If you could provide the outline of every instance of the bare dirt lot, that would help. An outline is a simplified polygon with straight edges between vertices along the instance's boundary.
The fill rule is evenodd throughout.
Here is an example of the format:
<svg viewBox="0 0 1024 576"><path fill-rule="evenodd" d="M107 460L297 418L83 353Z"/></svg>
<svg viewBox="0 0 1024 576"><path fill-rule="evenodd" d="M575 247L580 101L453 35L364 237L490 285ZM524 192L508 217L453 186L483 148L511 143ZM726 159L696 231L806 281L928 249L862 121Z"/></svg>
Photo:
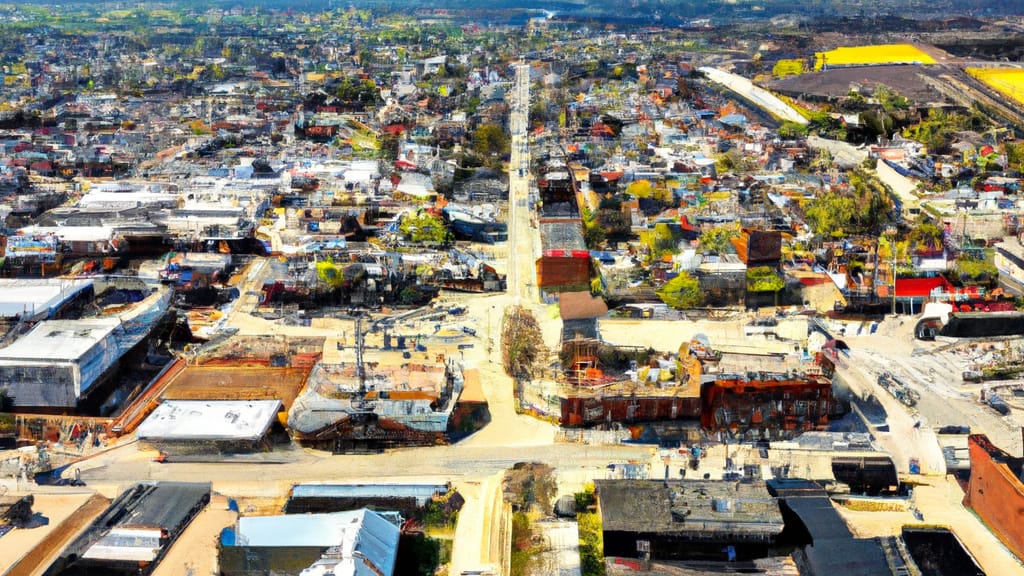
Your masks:
<svg viewBox="0 0 1024 576"><path fill-rule="evenodd" d="M152 576L181 576L191 570L195 576L217 574L217 552L220 533L223 528L233 525L239 514L228 509L226 497L215 493L210 503L200 514L195 517L154 571Z"/></svg>
<svg viewBox="0 0 1024 576"><path fill-rule="evenodd" d="M33 510L48 519L50 524L31 529L16 529L0 538L0 570L7 576L30 576L42 573L72 539L90 524L95 517L104 510L109 503L108 498L89 492L76 492L57 494L34 494Z"/></svg>
<svg viewBox="0 0 1024 576"><path fill-rule="evenodd" d="M897 93L915 102L938 102L943 100L941 94L922 79L921 75L935 75L931 69L921 66L873 66L837 68L790 77L772 82L770 88L789 94L804 94L832 98L845 97L854 87L859 87L862 92L873 94L879 85L887 86Z"/></svg>

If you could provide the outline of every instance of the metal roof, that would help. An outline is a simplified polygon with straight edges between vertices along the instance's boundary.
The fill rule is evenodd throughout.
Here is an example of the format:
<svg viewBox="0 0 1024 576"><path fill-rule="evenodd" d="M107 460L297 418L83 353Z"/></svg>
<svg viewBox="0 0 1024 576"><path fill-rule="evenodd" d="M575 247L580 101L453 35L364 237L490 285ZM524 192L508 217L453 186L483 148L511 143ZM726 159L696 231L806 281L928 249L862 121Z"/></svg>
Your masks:
<svg viewBox="0 0 1024 576"><path fill-rule="evenodd" d="M809 533L813 543L798 551L808 569L808 574L815 576L826 576L838 574L849 574L887 576L891 574L884 554L878 543L872 539L856 539L832 504L825 491L818 485L810 481L798 479L776 479L768 482L769 490L781 498L787 507L797 515Z"/></svg>
<svg viewBox="0 0 1024 576"><path fill-rule="evenodd" d="M167 400L159 405L137 429L138 439L160 440L256 440L263 436L273 423L282 406L281 400L226 401L206 400Z"/></svg>
<svg viewBox="0 0 1024 576"><path fill-rule="evenodd" d="M74 279L51 278L47 279L0 279L0 317L8 318L18 316L24 319L31 319L39 316L48 317L56 308L82 291L94 285L92 279Z"/></svg>
<svg viewBox="0 0 1024 576"><path fill-rule="evenodd" d="M239 517L236 543L241 546L258 547L298 547L321 546L327 548L334 547L343 560L340 565L352 564L343 561L360 556L370 562L379 573L390 576L394 571L399 535L399 528L372 510L362 509L353 511L320 514L248 517ZM350 568L349 572L341 571L336 574L360 574L364 572Z"/></svg>
<svg viewBox="0 0 1024 576"><path fill-rule="evenodd" d="M415 498L419 505L423 505L436 494L445 494L449 487L445 484L339 484L306 483L295 485L292 490L292 498L359 498L380 497L403 498Z"/></svg>

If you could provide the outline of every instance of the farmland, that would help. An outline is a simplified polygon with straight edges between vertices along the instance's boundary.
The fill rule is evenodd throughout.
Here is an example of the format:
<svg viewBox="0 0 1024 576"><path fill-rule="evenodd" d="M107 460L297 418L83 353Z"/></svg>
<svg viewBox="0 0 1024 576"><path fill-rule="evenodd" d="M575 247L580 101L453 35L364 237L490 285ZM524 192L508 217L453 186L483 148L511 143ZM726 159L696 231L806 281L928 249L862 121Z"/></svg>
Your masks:
<svg viewBox="0 0 1024 576"><path fill-rule="evenodd" d="M827 66L847 66L870 65L899 64L934 64L935 60L925 52L910 44L887 44L883 45L871 45L851 47L839 47L831 51L815 53L815 71Z"/></svg>
<svg viewBox="0 0 1024 576"><path fill-rule="evenodd" d="M1008 68L967 68L966 72L983 83L1019 103L1024 104L1024 69Z"/></svg>

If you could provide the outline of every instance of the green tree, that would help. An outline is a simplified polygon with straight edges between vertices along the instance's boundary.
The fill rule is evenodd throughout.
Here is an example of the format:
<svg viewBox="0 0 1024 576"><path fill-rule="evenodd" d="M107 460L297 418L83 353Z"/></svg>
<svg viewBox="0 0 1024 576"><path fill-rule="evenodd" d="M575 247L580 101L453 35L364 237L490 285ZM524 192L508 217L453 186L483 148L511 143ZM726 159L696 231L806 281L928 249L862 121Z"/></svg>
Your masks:
<svg viewBox="0 0 1024 576"><path fill-rule="evenodd" d="M909 108L910 104L908 99L898 94L885 85L879 84L876 88L874 96L885 112L891 112L895 110L905 110Z"/></svg>
<svg viewBox="0 0 1024 576"><path fill-rule="evenodd" d="M759 267L750 268L746 271L747 289L748 292L777 292L785 288L785 282L770 266L761 266Z"/></svg>
<svg viewBox="0 0 1024 576"><path fill-rule="evenodd" d="M624 240L630 236L631 230L631 224L628 216L619 210L615 209L599 209L596 216L597 225L601 228L608 239L615 240Z"/></svg>
<svg viewBox="0 0 1024 576"><path fill-rule="evenodd" d="M605 230L599 225L598 225L596 219L589 222L584 221L584 242L586 247L591 250L595 250L601 248L606 241L607 236Z"/></svg>
<svg viewBox="0 0 1024 576"><path fill-rule="evenodd" d="M935 224L930 222L922 222L913 228L908 235L908 239L912 243L915 250L928 250L942 248L943 232L941 228Z"/></svg>
<svg viewBox="0 0 1024 576"><path fill-rule="evenodd" d="M740 233L738 225L728 225L726 226L717 226L702 233L699 240L700 247L703 253L708 254L716 254L721 255L735 252L732 244L732 240L738 237Z"/></svg>
<svg viewBox="0 0 1024 576"><path fill-rule="evenodd" d="M676 309L688 309L700 306L704 303L704 295L700 288L698 280L686 272L680 272L677 276L664 284L656 293L665 304Z"/></svg>
<svg viewBox="0 0 1024 576"><path fill-rule="evenodd" d="M978 259L965 255L961 255L957 260L951 274L954 281L960 284L977 285L995 285L998 279L998 271L993 262L988 260Z"/></svg>
<svg viewBox="0 0 1024 576"><path fill-rule="evenodd" d="M809 131L807 125L791 121L784 121L778 130L778 134L781 138L788 139L793 139L807 135Z"/></svg>
<svg viewBox="0 0 1024 576"><path fill-rule="evenodd" d="M645 179L632 181L626 188L626 193L636 198L641 199L650 198L653 192L653 187L650 181Z"/></svg>
<svg viewBox="0 0 1024 576"><path fill-rule="evenodd" d="M805 209L805 217L816 233L822 236L835 238L843 236L846 228L853 220L857 208L853 199L837 191L830 190L814 198Z"/></svg>
<svg viewBox="0 0 1024 576"><path fill-rule="evenodd" d="M412 214L407 214L402 218L399 228L404 237L415 243L422 243L443 245L448 242L449 232L444 221L440 218L423 211L419 211Z"/></svg>
<svg viewBox="0 0 1024 576"><path fill-rule="evenodd" d="M647 248L651 261L662 260L665 256L678 253L678 242L668 225L664 223L659 223L651 230L645 230L640 232L640 242Z"/></svg>
<svg viewBox="0 0 1024 576"><path fill-rule="evenodd" d="M207 69L209 76L212 80L217 81L223 80L227 76L221 65L216 63L211 63Z"/></svg>
<svg viewBox="0 0 1024 576"><path fill-rule="evenodd" d="M1004 145L1004 149L1007 159L1007 168L1015 169L1019 171L1024 169L1024 142L1006 142Z"/></svg>
<svg viewBox="0 0 1024 576"><path fill-rule="evenodd" d="M493 124L483 124L474 131L472 139L472 147L475 152L485 157L501 157L510 152L510 140L508 136L501 127Z"/></svg>
<svg viewBox="0 0 1024 576"><path fill-rule="evenodd" d="M365 278L366 274L365 268L360 264L337 264L330 260L322 260L317 262L316 268L318 279L332 289L347 288L352 286L360 282Z"/></svg>
<svg viewBox="0 0 1024 576"><path fill-rule="evenodd" d="M606 572L606 567L604 559L602 522L600 512L583 512L577 514L581 570L582 576L604 576Z"/></svg>

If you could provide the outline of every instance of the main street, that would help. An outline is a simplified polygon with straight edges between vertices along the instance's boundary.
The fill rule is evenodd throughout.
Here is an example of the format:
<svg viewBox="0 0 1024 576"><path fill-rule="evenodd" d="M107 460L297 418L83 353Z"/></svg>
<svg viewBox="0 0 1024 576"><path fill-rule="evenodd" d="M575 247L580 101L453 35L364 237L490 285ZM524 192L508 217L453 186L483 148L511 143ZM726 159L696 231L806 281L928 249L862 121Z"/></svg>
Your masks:
<svg viewBox="0 0 1024 576"><path fill-rule="evenodd" d="M534 266L537 235L530 225L531 208L529 201L530 182L529 177L530 156L528 146L528 112L530 99L529 86L529 66L522 64L516 66L516 75L510 98L511 107L509 125L511 136L511 151L509 167L509 213L508 232L509 255L507 280L508 292L514 299L514 304L520 304L522 300L533 301L535 297L534 286L535 271Z"/></svg>
<svg viewBox="0 0 1024 576"><path fill-rule="evenodd" d="M91 486L124 487L139 481L211 481L217 491L239 497L286 493L286 488L294 483L344 481L377 482L455 480L483 479L523 461L541 462L561 471L592 471L596 477L604 477L605 467L610 463L633 461L648 462L652 456L650 447L637 445L585 446L570 444L487 446L456 445L397 449L377 454L332 455L328 453L302 449L274 452L267 460L231 459L203 462L154 462L157 453L138 449L136 442L79 464L81 479Z"/></svg>

